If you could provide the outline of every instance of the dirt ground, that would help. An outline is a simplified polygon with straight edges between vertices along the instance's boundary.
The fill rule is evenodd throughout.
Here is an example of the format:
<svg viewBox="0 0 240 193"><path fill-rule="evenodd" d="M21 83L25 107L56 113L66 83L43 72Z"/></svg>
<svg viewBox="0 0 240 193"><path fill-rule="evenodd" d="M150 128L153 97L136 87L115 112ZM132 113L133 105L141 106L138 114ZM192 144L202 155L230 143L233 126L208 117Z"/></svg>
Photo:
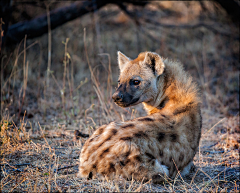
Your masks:
<svg viewBox="0 0 240 193"><path fill-rule="evenodd" d="M52 31L50 40L46 34L36 39L23 40L19 45L3 48L1 72L1 181L0 187L2 192L95 192L131 192L145 191L172 192L239 192L240 180L239 158L240 148L239 107L239 28L227 16L224 10L212 2L204 1L204 7L197 2L173 2L152 2L144 7L128 6L128 10L136 12L134 19L127 16L115 5L108 5L94 14L89 14L68 23ZM80 151L87 138L76 138L73 131L78 130L85 134L91 135L98 126L114 121L123 121L146 115L141 105L131 108L123 109L112 103L111 96L117 85L118 72L117 59L116 55L119 50L131 58L135 58L142 51L153 51L165 57L181 61L185 68L199 85L202 95L202 116L203 120L202 135L198 152L194 158L195 170L184 179L179 175L174 179L169 179L161 184L154 184L150 181L146 182L127 181L119 176L111 179L101 176L92 180L77 178ZM203 23L206 27L184 27L184 25L193 25ZM52 59L49 60L49 51ZM168 25L180 25L175 27ZM50 41L52 45L48 47Z"/></svg>

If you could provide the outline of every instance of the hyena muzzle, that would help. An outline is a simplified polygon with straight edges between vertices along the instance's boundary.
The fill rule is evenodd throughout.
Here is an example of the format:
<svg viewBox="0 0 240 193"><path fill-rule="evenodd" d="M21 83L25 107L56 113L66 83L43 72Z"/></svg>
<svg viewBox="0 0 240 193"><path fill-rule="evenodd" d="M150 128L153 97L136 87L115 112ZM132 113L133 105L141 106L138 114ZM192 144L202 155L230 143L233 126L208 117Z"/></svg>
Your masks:
<svg viewBox="0 0 240 193"><path fill-rule="evenodd" d="M91 178L98 173L109 176L114 175L121 175L127 179L146 180L151 180L155 183L159 183L163 181L166 176L175 177L179 170L183 176L188 174L191 167L193 158L198 149L201 132L200 96L196 85L192 80L191 76L186 73L180 63L161 58L158 54L151 52L140 53L136 59L132 60L120 52L118 52L118 60L120 72L118 87L112 98L116 104L122 107L128 107L142 103L149 115L124 122L113 122L108 125L104 125L98 128L83 146L80 157L79 173L81 177L86 177Z"/></svg>

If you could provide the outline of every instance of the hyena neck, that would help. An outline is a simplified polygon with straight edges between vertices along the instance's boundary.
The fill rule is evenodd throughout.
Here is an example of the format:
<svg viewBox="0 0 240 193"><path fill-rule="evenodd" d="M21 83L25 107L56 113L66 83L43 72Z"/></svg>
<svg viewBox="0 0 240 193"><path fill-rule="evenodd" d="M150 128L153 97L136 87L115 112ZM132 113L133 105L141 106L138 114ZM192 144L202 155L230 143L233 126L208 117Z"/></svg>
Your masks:
<svg viewBox="0 0 240 193"><path fill-rule="evenodd" d="M192 80L192 77L184 71L182 65L166 59L162 61L165 63L165 69L159 80L158 85L158 92L153 100L143 104L148 114L158 113L159 112L168 114L172 114L172 111L178 107L182 107L189 104L194 105L198 105L200 102L200 100L197 88L195 84Z"/></svg>

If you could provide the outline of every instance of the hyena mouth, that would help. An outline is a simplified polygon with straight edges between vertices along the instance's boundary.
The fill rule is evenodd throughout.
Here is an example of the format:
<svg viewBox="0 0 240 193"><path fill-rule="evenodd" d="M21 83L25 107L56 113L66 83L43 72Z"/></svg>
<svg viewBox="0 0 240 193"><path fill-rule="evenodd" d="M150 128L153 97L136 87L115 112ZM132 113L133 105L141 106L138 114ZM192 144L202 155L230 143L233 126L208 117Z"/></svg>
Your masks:
<svg viewBox="0 0 240 193"><path fill-rule="evenodd" d="M121 107L128 107L134 105L135 105L135 103L139 101L140 97L138 98L133 99L129 102L121 101L115 101L116 104Z"/></svg>

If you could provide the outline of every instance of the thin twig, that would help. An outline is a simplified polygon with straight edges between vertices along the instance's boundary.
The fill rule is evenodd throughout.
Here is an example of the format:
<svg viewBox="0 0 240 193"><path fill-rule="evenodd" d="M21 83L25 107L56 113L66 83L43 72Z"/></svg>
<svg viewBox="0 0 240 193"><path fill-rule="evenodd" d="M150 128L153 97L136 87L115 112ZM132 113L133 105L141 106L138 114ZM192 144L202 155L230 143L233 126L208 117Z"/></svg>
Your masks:
<svg viewBox="0 0 240 193"><path fill-rule="evenodd" d="M106 106L106 105L103 99L102 94L100 90L98 82L93 72L93 70L90 64L87 50L86 39L86 28L84 28L84 44L85 52L87 60L87 61L91 75L91 79L92 79L94 86L95 84L94 89L98 97L102 107L106 112L108 116L109 118L110 116L111 120L113 120L107 107ZM107 123L109 123L109 120L108 120L106 115L104 113L105 120L106 118Z"/></svg>
<svg viewBox="0 0 240 193"><path fill-rule="evenodd" d="M179 171L177 166L173 158L172 159L172 160L178 172L180 177L184 184L186 184L188 186L194 191L194 188L193 190L192 186L185 182L182 176L180 171ZM196 191L195 190L195 192L196 192Z"/></svg>
<svg viewBox="0 0 240 193"><path fill-rule="evenodd" d="M200 168L199 170L205 174L210 180L210 182L206 182L208 183L199 191L201 192L205 191L204 190L207 186L208 185L212 182L215 186L216 187L218 187L213 180L217 177L223 172L227 169L226 168L217 175L213 178L212 178L206 173L202 170Z"/></svg>
<svg viewBox="0 0 240 193"><path fill-rule="evenodd" d="M86 138L89 137L89 134L85 134L79 131L80 130L75 130L74 133L75 138L78 139L80 137Z"/></svg>
<svg viewBox="0 0 240 193"><path fill-rule="evenodd" d="M6 82L4 84L2 88L1 87L2 91L5 87L8 81L10 81L11 78L14 73L13 73L15 69L15 68L17 65L18 60L22 53L24 53L24 50L22 51L18 54L17 54L16 61L15 59L14 65L12 69L12 71ZM28 50L30 48L34 45L38 43L38 41L35 41L35 42L28 46L25 50ZM21 43L20 42L18 49L17 53L18 51L19 51Z"/></svg>
<svg viewBox="0 0 240 193"><path fill-rule="evenodd" d="M24 51L23 66L23 83L24 81L23 86L23 91L22 104L20 101L21 96L19 93L19 107L18 120L20 117L20 115L24 100L25 96L25 79L26 69L25 67L26 63L25 65L26 61L26 43L27 35L25 35L24 42L24 48L23 53ZM22 91L22 88L21 89Z"/></svg>
<svg viewBox="0 0 240 193"><path fill-rule="evenodd" d="M109 62L107 71L108 73L108 78L107 87L107 91L109 91L110 96L109 94L110 98L112 94L112 81L113 83L112 78L112 74L111 65L111 61L110 54L108 53L103 53L101 54L97 54L100 55L105 55L109 58L108 59ZM110 103L110 99L109 97L109 101Z"/></svg>
<svg viewBox="0 0 240 193"><path fill-rule="evenodd" d="M46 7L47 16L48 26L48 60L47 75L47 89L49 86L49 76L51 65L51 29L50 14L49 7L51 3L49 4L47 4Z"/></svg>
<svg viewBox="0 0 240 193"><path fill-rule="evenodd" d="M211 128L206 132L203 134L202 133L202 137L206 135L208 133L216 126L224 120L227 118L224 118L219 121Z"/></svg>
<svg viewBox="0 0 240 193"><path fill-rule="evenodd" d="M60 168L54 169L54 173L55 172L66 169L71 168L78 166L78 164L74 164L76 165L65 166Z"/></svg>
<svg viewBox="0 0 240 193"><path fill-rule="evenodd" d="M20 185L27 179L25 177L20 183L15 185L10 191L11 192Z"/></svg>

